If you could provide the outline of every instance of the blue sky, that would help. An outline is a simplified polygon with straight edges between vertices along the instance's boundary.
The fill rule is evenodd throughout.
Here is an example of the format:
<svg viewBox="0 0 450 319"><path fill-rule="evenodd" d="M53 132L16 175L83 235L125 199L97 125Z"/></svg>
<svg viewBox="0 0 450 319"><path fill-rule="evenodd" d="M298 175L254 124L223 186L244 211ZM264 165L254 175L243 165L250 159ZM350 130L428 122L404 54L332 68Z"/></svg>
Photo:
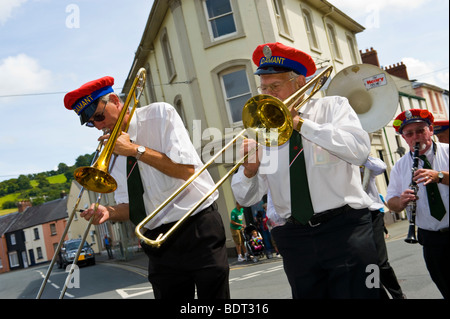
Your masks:
<svg viewBox="0 0 450 319"><path fill-rule="evenodd" d="M16 177L20 174L36 173L55 169L59 163L73 165L77 156L93 152L97 145L98 131L81 127L75 113L65 109L62 102L65 93L78 87L85 82L107 75L115 77L115 90L119 92L129 71L152 5L153 0L0 0L0 109L2 121L0 128L0 181ZM381 0L373 1L347 0L328 0L367 29L357 36L358 46L361 50L372 47L378 51L380 63L385 66L403 61L407 65L410 78L434 84L449 90L449 0Z"/></svg>

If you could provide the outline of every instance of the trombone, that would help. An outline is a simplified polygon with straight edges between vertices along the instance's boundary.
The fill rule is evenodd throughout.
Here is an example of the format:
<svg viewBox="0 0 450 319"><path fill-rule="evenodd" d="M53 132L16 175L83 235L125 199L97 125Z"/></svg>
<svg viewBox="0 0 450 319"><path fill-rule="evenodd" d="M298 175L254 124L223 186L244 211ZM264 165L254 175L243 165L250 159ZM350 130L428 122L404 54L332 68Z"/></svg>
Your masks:
<svg viewBox="0 0 450 319"><path fill-rule="evenodd" d="M62 246L85 189L99 193L95 206L95 210L97 210L103 194L113 192L117 187L117 183L113 177L108 173L108 169L112 169L115 163L116 155L110 165L112 155L116 142L122 131L127 132L130 124L131 119L138 104L145 85L146 75L145 67L138 70L138 71L114 128L107 142L102 149L103 141L101 141L97 147L91 166L77 168L74 173L75 180L82 186L73 209L71 213L46 274L36 297L36 299L40 299ZM86 228L62 290L60 294L59 299L63 298L69 284L80 254L93 221L93 215L90 219ZM134 103L127 123L124 129L122 128L124 119L129 107L132 97Z"/></svg>
<svg viewBox="0 0 450 319"><path fill-rule="evenodd" d="M220 156L241 137L246 133L266 146L279 146L288 141L293 131L293 122L289 108L293 107L297 111L316 93L322 88L330 76L333 69L332 65L328 67L311 80L304 86L294 93L284 101L278 99L269 95L258 95L249 99L243 108L242 117L245 128L239 133L217 153L199 170L195 173L187 180L170 196L151 213L139 223L135 229L135 233L137 237L148 245L153 247L158 248L177 230L186 219L192 215L194 211L204 203L208 197L216 191L245 161L249 155L249 152L241 159L215 185L212 189L208 192L180 219L164 234L159 234L156 239L152 239L145 237L141 231L144 226L172 201L203 172ZM305 99L305 94L312 87L311 91ZM276 139L273 136L274 130L277 130Z"/></svg>

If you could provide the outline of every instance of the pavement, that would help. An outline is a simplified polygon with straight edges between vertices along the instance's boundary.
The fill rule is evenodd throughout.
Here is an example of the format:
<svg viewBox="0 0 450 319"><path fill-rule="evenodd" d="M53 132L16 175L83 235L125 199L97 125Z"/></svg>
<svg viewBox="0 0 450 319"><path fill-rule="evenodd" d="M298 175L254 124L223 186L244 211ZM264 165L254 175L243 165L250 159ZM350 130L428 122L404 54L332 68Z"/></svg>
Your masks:
<svg viewBox="0 0 450 319"><path fill-rule="evenodd" d="M99 262L109 263L113 263L135 267L142 269L147 270L148 266L148 258L142 250L132 252L132 256L127 259L129 260L122 260L114 258L109 259L106 251L102 251L102 252L96 255L96 261ZM408 231L409 223L407 220L399 220L391 224L386 225L388 232L388 238L386 238L386 242L398 240L403 240L406 236ZM258 264L275 262L283 259L274 255L273 253L273 257L269 259L265 257L261 257L255 262L251 260L242 262L238 262L237 257L229 257L228 261L231 269L236 268L251 266Z"/></svg>

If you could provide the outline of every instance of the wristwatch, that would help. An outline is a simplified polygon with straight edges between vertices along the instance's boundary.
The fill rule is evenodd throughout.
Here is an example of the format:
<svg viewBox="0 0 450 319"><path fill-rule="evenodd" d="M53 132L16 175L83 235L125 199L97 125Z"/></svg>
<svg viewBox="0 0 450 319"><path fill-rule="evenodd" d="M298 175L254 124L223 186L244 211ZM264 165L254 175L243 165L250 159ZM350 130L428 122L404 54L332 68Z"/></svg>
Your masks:
<svg viewBox="0 0 450 319"><path fill-rule="evenodd" d="M139 147L138 145L137 152L136 157L135 155L136 160L140 160L139 159L142 155L143 154L144 154L146 150L145 146L140 145Z"/></svg>
<svg viewBox="0 0 450 319"><path fill-rule="evenodd" d="M439 177L438 183L442 183L442 181L444 177L444 175L442 171L439 171L438 174L438 179Z"/></svg>

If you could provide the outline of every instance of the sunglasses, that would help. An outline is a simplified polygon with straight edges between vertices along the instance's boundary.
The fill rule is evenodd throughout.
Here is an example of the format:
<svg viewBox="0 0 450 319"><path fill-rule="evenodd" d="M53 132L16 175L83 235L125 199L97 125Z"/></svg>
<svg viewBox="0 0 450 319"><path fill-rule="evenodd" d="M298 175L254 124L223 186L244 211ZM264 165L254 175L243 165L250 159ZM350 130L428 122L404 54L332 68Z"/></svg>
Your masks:
<svg viewBox="0 0 450 319"><path fill-rule="evenodd" d="M106 101L103 109L101 113L94 114L93 116L93 120L88 121L84 124L88 127L95 127L94 121L95 122L100 122L106 119L104 113L107 103Z"/></svg>

